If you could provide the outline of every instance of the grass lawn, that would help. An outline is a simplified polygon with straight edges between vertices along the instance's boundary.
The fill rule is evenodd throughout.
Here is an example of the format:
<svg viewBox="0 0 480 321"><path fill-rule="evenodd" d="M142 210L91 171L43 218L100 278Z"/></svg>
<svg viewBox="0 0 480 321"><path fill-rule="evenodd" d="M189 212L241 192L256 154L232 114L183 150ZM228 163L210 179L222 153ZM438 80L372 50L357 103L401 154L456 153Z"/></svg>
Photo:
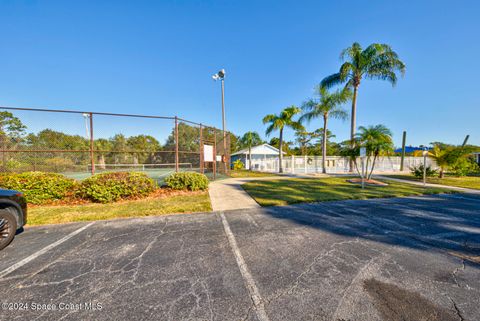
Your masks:
<svg viewBox="0 0 480 321"><path fill-rule="evenodd" d="M241 186L262 206L284 205L302 202L312 202L357 199L396 197L410 196L428 194L448 193L450 190L439 188L426 188L409 184L392 182L388 182L389 186L367 186L363 191L359 185L346 182L347 177L333 177L329 178L296 178L279 180L257 181L249 182Z"/></svg>
<svg viewBox="0 0 480 321"><path fill-rule="evenodd" d="M232 178L238 178L257 177L261 177L278 176L274 173L260 172L256 171L242 170L233 170L229 173Z"/></svg>
<svg viewBox="0 0 480 321"><path fill-rule="evenodd" d="M473 176L457 177L447 176L441 179L437 177L427 178L427 183L436 184L441 184L443 185L459 187L475 189L480 189L480 176ZM388 177L418 181L422 181L422 179L419 179L411 175L388 175Z"/></svg>
<svg viewBox="0 0 480 321"><path fill-rule="evenodd" d="M208 192L197 192L193 193L169 196L163 197L150 197L145 199L119 202L110 204L99 204L42 206L36 206L29 208L28 215L28 226L35 225L64 223L71 222L101 220L119 218L137 217L158 215L176 213L205 212L212 210Z"/></svg>

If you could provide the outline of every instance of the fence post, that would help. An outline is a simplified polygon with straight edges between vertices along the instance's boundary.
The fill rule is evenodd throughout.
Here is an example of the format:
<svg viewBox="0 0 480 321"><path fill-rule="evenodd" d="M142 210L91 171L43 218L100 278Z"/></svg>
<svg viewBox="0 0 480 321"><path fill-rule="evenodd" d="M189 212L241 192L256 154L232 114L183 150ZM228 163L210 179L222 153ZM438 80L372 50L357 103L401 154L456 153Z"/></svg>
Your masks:
<svg viewBox="0 0 480 321"><path fill-rule="evenodd" d="M90 112L89 114L90 124L90 150L91 168L91 174L94 175L95 173L95 168L94 149L94 138L93 119L93 113Z"/></svg>
<svg viewBox="0 0 480 321"><path fill-rule="evenodd" d="M307 155L304 155L304 171L306 175L307 172Z"/></svg>
<svg viewBox="0 0 480 321"><path fill-rule="evenodd" d="M5 138L3 134L1 137L2 143L2 150L3 148L2 155L2 171L6 172L7 171L6 164L6 155L7 145L6 136Z"/></svg>
<svg viewBox="0 0 480 321"><path fill-rule="evenodd" d="M405 151L406 141L406 131L403 131L402 144L401 160L400 167L400 171L403 171L404 169L404 163L405 155L406 149Z"/></svg>
<svg viewBox="0 0 480 321"><path fill-rule="evenodd" d="M178 126L178 118L179 117L175 116L175 171L178 172L179 168L179 143Z"/></svg>
<svg viewBox="0 0 480 321"><path fill-rule="evenodd" d="M292 174L295 173L295 156L293 155L291 155L291 165L292 167L291 172Z"/></svg>
<svg viewBox="0 0 480 321"><path fill-rule="evenodd" d="M204 171L204 159L203 141L203 128L201 122L200 125L200 140L199 144L200 144L199 148L200 152L200 171L203 175Z"/></svg>

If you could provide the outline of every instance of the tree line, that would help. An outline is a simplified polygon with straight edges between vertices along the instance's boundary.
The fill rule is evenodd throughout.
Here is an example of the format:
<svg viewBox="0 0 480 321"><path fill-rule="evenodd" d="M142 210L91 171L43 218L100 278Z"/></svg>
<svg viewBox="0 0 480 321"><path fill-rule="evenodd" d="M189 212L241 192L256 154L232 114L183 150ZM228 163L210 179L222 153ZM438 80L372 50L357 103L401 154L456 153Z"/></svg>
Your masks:
<svg viewBox="0 0 480 321"><path fill-rule="evenodd" d="M68 170L80 165L89 165L91 161L90 156L90 138L83 136L70 134L46 128L36 133L27 133L27 128L20 119L10 112L3 110L0 114L0 148L5 151L2 155L2 171L7 171L28 169L53 171ZM93 144L95 163L100 169L107 164L162 164L175 162L175 156L174 152L176 147L175 134L175 129L173 128L163 144L156 138L150 135L142 134L129 136L119 133L107 138L95 138ZM199 128L185 123L180 122L178 126L178 142L181 162L199 162L199 157L188 156L200 152L200 133ZM213 136L217 135L217 141L221 142L223 136L220 131L212 128L204 128L202 132L203 138L210 143L214 141ZM235 135L230 135L235 145L236 139Z"/></svg>

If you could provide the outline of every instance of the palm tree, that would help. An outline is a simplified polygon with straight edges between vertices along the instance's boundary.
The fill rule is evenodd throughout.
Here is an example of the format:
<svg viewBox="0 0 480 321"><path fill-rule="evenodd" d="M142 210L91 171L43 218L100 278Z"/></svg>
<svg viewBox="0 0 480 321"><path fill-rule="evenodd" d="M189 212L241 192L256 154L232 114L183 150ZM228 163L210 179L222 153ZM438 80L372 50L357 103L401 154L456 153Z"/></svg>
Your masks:
<svg viewBox="0 0 480 321"><path fill-rule="evenodd" d="M244 146L248 147L249 153L249 167L250 171L252 169L251 158L251 148L252 146L261 144L263 142L258 133L256 132L248 131L250 132L246 132L240 139L240 142L242 146Z"/></svg>
<svg viewBox="0 0 480 321"><path fill-rule="evenodd" d="M439 178L443 178L445 170L447 169L451 162L450 161L450 150L448 149L441 149L439 145L434 145L433 149L428 152L428 156L432 158L440 168L439 174Z"/></svg>
<svg viewBox="0 0 480 321"><path fill-rule="evenodd" d="M428 151L428 157L432 158L440 169L439 174L439 178L444 178L445 172L450 167L454 165L461 158L467 156L471 151L462 147L449 146L441 143L433 143L433 148ZM415 151L413 156L421 156L423 153L423 151Z"/></svg>
<svg viewBox="0 0 480 321"><path fill-rule="evenodd" d="M385 44L374 43L363 50L360 44L355 42L349 47L343 50L340 57L344 62L341 66L339 72L326 77L322 80L321 85L329 88L336 85L345 83L345 87L353 89L353 94L351 116L351 141L353 145L355 140L357 95L359 87L363 78L383 80L389 81L394 86L397 81L397 72L400 72L403 76L405 72L405 65L399 58L396 52L392 50L390 46Z"/></svg>
<svg viewBox="0 0 480 321"><path fill-rule="evenodd" d="M327 88L320 85L316 89L316 94L319 98L311 99L304 103L302 107L305 113L301 116L300 121L306 120L308 122L319 117L323 117L322 148L322 172L326 174L326 158L328 135L328 117L345 120L348 116L347 112L339 106L351 99L351 91L347 88L333 92L329 92Z"/></svg>
<svg viewBox="0 0 480 321"><path fill-rule="evenodd" d="M283 174L283 164L282 166L283 158L283 131L285 127L289 127L296 130L304 127L298 122L293 120L293 117L301 112L301 109L293 105L282 110L279 115L272 114L266 115L263 119L263 123L266 124L268 123L269 125L266 130L266 135L269 136L273 131L278 130L279 132L279 172Z"/></svg>
<svg viewBox="0 0 480 321"><path fill-rule="evenodd" d="M367 127L361 126L359 127L359 131L356 135L356 140L360 146L366 147L367 152L368 156L365 166L368 172L370 159L373 155L373 161L371 165L371 169L369 175L368 173L367 179L371 179L375 165L376 160L380 154L386 154L389 152L393 151L393 147L392 132L386 126L382 125L376 125Z"/></svg>

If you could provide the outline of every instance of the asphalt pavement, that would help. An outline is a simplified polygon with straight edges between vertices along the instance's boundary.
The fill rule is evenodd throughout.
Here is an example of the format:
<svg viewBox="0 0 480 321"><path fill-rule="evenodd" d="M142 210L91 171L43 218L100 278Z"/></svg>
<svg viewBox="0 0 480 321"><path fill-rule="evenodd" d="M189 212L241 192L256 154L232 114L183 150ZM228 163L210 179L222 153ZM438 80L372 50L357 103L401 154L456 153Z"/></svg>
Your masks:
<svg viewBox="0 0 480 321"><path fill-rule="evenodd" d="M0 253L0 320L261 320L352 320L473 320L480 319L480 196L455 194L422 197L317 203L280 207L258 208L201 214L163 216L133 219L79 223L27 228L12 244Z"/></svg>

